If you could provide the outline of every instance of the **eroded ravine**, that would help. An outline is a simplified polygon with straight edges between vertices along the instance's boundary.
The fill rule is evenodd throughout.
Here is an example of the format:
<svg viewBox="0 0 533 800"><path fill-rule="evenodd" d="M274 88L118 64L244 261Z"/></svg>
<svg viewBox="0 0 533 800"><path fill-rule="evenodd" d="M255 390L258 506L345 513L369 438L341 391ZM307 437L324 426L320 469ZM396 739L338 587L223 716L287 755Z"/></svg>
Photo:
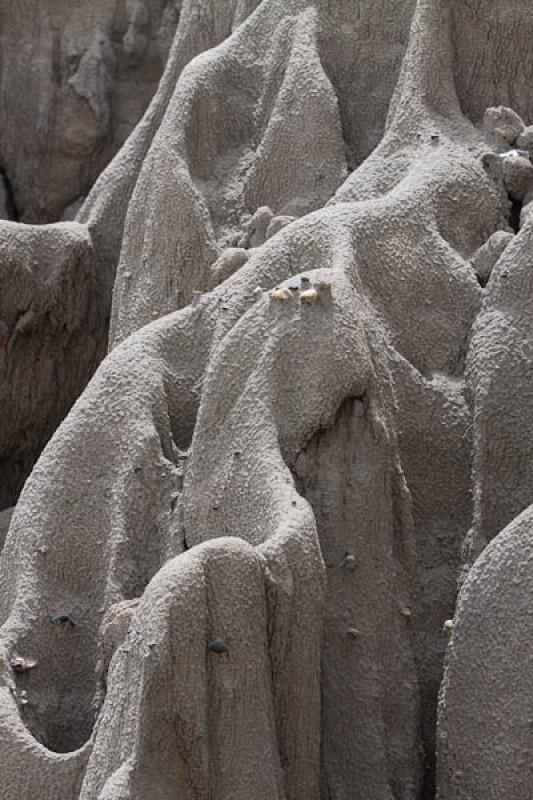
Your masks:
<svg viewBox="0 0 533 800"><path fill-rule="evenodd" d="M453 613L463 540L473 514L472 542L484 532L484 484L493 466L483 467L483 415L494 362L483 365L483 337L495 311L507 313L512 335L497 357L506 360L526 321L528 217L501 257L487 246L494 235L510 234L509 180L483 157L497 145L460 112L465 90L453 79L465 51L456 31L456 6L421 0L383 140L364 164L346 177L348 102L338 68L321 68L327 4L265 1L232 37L185 70L161 125L145 125L141 174L129 204L114 303L114 348L43 454L20 498L0 564L1 647L4 660L0 776L20 793L19 768L24 760L24 791L45 800L60 788L67 800L111 800L182 795L246 798L349 798L355 789L371 798L432 798L436 697L447 640L441 623ZM71 751L90 737L100 621L111 604L142 597L106 678L107 695L91 737L80 751L59 757L38 746L23 723L52 750ZM313 137L312 102L303 152L269 151L269 130L310 87L317 87L330 126ZM209 272L238 222L230 201L250 214L262 207L261 220L296 216L269 236L258 222L242 230L234 272L217 284ZM233 156L224 132L241 101L270 111L256 120L247 106ZM274 33L277 46L261 66L263 86L250 88L250 49L265 53ZM332 150L336 153L327 176L299 175L306 162ZM28 675L11 674L6 662L19 650L40 662ZM462 741L452 705L444 718L453 748ZM528 488L521 482L505 513L517 513L528 500ZM260 153L240 184L243 152L252 141ZM462 781L442 779L442 800L461 796ZM99 220L108 201L95 193L86 213ZM201 108L194 154L184 145ZM475 94L488 106L503 99L479 86ZM354 23L353 3L338 7L339 20ZM51 616L66 610L79 625L52 623ZM449 667L445 694L463 690ZM219 107L227 86L238 99L237 106ZM495 431L514 441L517 419ZM311 83L301 85L299 65L308 63ZM212 93L204 108L198 98L205 81ZM296 122L286 126L288 147L299 130ZM108 176L124 174L120 156ZM281 285L293 287L271 297L267 291ZM194 291L214 287L189 305ZM468 642L458 654L469 663ZM505 373L517 381L512 360ZM290 182L276 177L286 167ZM216 206L226 196L229 212Z"/></svg>

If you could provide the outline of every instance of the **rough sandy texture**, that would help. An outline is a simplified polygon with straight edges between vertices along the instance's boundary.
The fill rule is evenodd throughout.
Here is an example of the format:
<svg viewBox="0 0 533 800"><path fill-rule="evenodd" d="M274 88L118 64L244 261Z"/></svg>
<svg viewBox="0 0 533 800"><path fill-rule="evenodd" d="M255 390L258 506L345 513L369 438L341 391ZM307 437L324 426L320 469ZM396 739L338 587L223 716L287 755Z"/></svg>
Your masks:
<svg viewBox="0 0 533 800"><path fill-rule="evenodd" d="M516 78L526 60L533 13L510 1L329 2L325 0L185 1L161 86L141 124L98 181L74 223L34 229L4 222L14 265L0 261L14 304L31 271L15 268L50 241L60 256L41 261L42 275L59 273L66 297L75 252L88 275L86 288L76 295L79 379L58 394L79 393L100 358L110 313L109 353L39 458L16 507L0 561L0 781L7 793L39 800L257 800L393 800L524 797L529 782L528 676L512 698L529 659L513 632L528 629L528 511L483 551L484 546L530 502L530 232L527 164L501 159L500 142L526 141L533 111L529 89ZM41 344L54 365L63 340L45 319L27 342L25 389ZM442 624L454 614L458 578L463 582L440 701L438 789L434 762L437 697L448 639ZM14 655L39 662L25 674L9 670ZM32 434L26 449L35 456L45 437ZM490 621L500 603L494 650ZM498 702L486 704L494 685ZM45 374L35 384L46 394Z"/></svg>

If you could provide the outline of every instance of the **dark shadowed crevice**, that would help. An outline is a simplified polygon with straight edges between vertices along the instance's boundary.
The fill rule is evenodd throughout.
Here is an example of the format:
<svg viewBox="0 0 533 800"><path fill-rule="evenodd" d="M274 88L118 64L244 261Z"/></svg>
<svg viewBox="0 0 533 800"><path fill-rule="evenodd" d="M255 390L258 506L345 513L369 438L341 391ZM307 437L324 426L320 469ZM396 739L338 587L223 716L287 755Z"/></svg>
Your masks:
<svg viewBox="0 0 533 800"><path fill-rule="evenodd" d="M15 198L13 187L9 178L4 168L0 166L0 185L4 191L7 212L10 220L17 222L19 221L20 217Z"/></svg>
<svg viewBox="0 0 533 800"><path fill-rule="evenodd" d="M521 221L520 223L523 203L519 201L513 201L510 210L509 223L514 232L518 233L520 229Z"/></svg>

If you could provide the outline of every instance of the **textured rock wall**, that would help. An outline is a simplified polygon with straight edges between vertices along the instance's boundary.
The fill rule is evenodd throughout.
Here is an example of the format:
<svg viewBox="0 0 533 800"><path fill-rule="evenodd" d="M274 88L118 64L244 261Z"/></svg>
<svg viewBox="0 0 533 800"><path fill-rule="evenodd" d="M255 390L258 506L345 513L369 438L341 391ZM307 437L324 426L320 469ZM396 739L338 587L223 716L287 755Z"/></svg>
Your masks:
<svg viewBox="0 0 533 800"><path fill-rule="evenodd" d="M0 560L0 781L7 791L40 800L155 800L181 798L312 800L393 800L528 797L529 777L528 603L530 510L513 520L529 503L529 276L531 164L528 151L529 94L513 80L529 61L525 35L533 14L512 2L269 0L185 1L159 90L140 125L95 184L75 222L37 228L3 222L6 311L27 364L16 380L46 395L54 381L64 342L50 313L23 338L27 307L16 313L23 289L34 305L48 296L28 276L58 279L49 297L74 318L80 378L70 388L72 401L103 355L110 314L109 352L44 451L20 494ZM5 468L40 449L44 428L62 418L46 411L21 448L33 396L16 394ZM69 278L77 257L85 283L71 300ZM54 377L36 372L40 341ZM437 695L446 656L436 732ZM477 22L495 46L489 50Z"/></svg>
<svg viewBox="0 0 533 800"><path fill-rule="evenodd" d="M0 371L0 402L3 412L0 422L0 507L12 505L42 448L86 385L106 350L112 290L123 237L124 220L141 165L164 114L179 74L191 58L228 36L232 26L245 16L245 9L235 4L205 4L199 25L197 6L189 3L185 9L160 86L142 122L103 175L78 215L81 224L31 227L0 223L0 244L3 254L0 264ZM23 323L17 327L18 320L24 317Z"/></svg>
<svg viewBox="0 0 533 800"><path fill-rule="evenodd" d="M179 17L182 0L86 0L34 3L26 0L4 0L0 5L1 50L0 87L2 124L0 134L0 164L9 196L1 217L32 223L42 223L72 218L100 172L120 147L142 116L157 86Z"/></svg>

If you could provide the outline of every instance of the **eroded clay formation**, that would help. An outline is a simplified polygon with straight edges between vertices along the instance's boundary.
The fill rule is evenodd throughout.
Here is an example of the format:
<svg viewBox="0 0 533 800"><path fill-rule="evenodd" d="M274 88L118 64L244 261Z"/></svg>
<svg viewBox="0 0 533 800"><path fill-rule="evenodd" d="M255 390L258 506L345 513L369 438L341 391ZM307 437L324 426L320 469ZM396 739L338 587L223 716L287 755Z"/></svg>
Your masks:
<svg viewBox="0 0 533 800"><path fill-rule="evenodd" d="M530 608L533 403L532 275L533 101L530 91L532 12L513 0L184 0L163 77L144 118L95 184L74 221L42 226L0 222L1 501L9 507L44 443L78 396L31 472L13 514L0 561L0 781L2 794L42 800L430 800L529 799L531 782ZM143 50L148 35L128 2L124 48ZM7 524L11 510L0 517L0 544Z"/></svg>
<svg viewBox="0 0 533 800"><path fill-rule="evenodd" d="M0 7L0 36L2 51L2 67L0 78L3 124L0 131L0 218L39 224L74 218L92 184L143 115L159 81L177 25L182 4L181 0L77 0L73 2L45 2L36 7L32 0L2 0Z"/></svg>

